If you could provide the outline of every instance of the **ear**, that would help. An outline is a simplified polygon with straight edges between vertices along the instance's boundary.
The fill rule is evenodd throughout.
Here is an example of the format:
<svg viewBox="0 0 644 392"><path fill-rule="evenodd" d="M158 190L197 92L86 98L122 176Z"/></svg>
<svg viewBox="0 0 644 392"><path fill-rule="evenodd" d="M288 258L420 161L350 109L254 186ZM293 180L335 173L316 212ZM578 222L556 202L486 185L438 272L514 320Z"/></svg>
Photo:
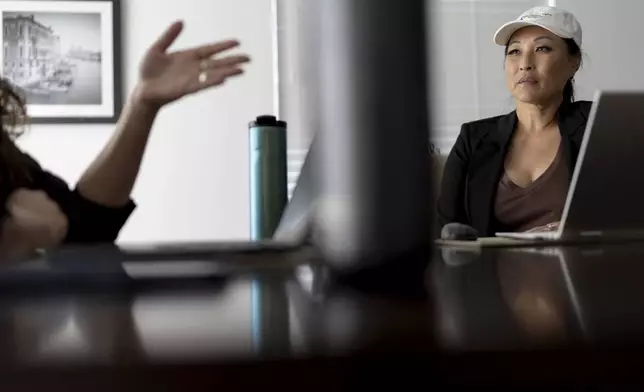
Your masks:
<svg viewBox="0 0 644 392"><path fill-rule="evenodd" d="M570 77L572 78L579 70L581 66L581 62L580 59L574 59L571 63L571 73Z"/></svg>
<svg viewBox="0 0 644 392"><path fill-rule="evenodd" d="M573 59L574 70L575 74L581 68L582 60L582 54L580 51Z"/></svg>

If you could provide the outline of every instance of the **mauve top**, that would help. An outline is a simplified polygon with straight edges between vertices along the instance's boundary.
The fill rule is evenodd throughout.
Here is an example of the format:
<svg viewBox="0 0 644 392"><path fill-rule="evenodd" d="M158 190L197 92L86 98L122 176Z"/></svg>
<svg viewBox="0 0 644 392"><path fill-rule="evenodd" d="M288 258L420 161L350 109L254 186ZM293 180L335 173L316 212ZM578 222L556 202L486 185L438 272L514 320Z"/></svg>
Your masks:
<svg viewBox="0 0 644 392"><path fill-rule="evenodd" d="M565 162L562 145L560 145L554 160L544 173L528 186L523 188L515 184L504 172L497 189L494 214L500 231L511 232L520 232L561 220L570 180L569 171Z"/></svg>

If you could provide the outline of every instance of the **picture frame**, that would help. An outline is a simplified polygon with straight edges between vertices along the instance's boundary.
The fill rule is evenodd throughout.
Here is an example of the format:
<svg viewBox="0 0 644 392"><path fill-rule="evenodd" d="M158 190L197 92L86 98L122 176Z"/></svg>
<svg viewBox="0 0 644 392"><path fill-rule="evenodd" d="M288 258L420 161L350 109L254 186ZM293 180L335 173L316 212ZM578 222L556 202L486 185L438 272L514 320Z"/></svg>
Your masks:
<svg viewBox="0 0 644 392"><path fill-rule="evenodd" d="M30 124L88 123L115 123L121 113L123 101L122 95L121 48L121 13L120 0L0 0L0 12L2 16L2 27L0 37L3 48L0 52L0 75L11 83L25 99Z"/></svg>

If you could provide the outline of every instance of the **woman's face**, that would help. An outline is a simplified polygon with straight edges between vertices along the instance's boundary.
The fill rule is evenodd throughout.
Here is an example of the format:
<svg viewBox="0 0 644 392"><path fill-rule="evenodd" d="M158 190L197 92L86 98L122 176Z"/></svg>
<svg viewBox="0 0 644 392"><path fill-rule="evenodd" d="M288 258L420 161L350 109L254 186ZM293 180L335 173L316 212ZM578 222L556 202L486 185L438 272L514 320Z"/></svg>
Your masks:
<svg viewBox="0 0 644 392"><path fill-rule="evenodd" d="M543 104L562 95L566 82L573 77L579 66L579 58L569 55L567 43L561 38L540 27L532 26L520 29L510 38L505 60L505 70L507 86L513 97L520 102L536 104Z"/></svg>

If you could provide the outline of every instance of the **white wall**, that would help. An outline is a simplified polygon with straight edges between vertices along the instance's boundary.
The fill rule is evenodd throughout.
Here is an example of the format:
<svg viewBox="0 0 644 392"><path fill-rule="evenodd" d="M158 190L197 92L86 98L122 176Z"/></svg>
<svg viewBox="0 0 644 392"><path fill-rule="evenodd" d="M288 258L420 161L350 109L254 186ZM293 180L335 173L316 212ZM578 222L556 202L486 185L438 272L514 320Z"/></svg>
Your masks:
<svg viewBox="0 0 644 392"><path fill-rule="evenodd" d="M503 58L502 49L492 43L492 37L496 29L503 23L517 17L522 12L533 6L550 4L569 10L580 20L584 34L584 41L582 45L584 65L576 78L576 99L591 100L597 89L644 89L644 53L641 49L641 38L644 34L644 25L640 20L644 10L644 2L640 0L599 1L577 0L427 0L431 2L430 21L434 47L431 53L433 78L432 85L433 140L444 154L449 152L463 122L506 113L514 109L511 98L505 87L502 66Z"/></svg>
<svg viewBox="0 0 644 392"><path fill-rule="evenodd" d="M578 75L577 80L578 99L592 99L595 91L599 89L644 89L644 53L642 49L641 38L644 34L644 25L641 20L641 16L644 12L644 2L640 0L596 1L572 0L557 0L557 6L568 10L576 16L582 25L583 33L583 67Z"/></svg>
<svg viewBox="0 0 644 392"><path fill-rule="evenodd" d="M148 45L175 19L183 19L187 26L172 50L232 37L240 39L243 48L253 59L244 77L232 81L220 88L187 98L165 108L157 119L134 195L138 207L121 233L120 242L249 238L247 123L258 114L273 113L273 66L271 0L128 0L122 2L124 91L130 92L135 84L138 64ZM34 155L44 166L73 184L103 145L114 129L114 125L34 125L19 142L23 148Z"/></svg>

